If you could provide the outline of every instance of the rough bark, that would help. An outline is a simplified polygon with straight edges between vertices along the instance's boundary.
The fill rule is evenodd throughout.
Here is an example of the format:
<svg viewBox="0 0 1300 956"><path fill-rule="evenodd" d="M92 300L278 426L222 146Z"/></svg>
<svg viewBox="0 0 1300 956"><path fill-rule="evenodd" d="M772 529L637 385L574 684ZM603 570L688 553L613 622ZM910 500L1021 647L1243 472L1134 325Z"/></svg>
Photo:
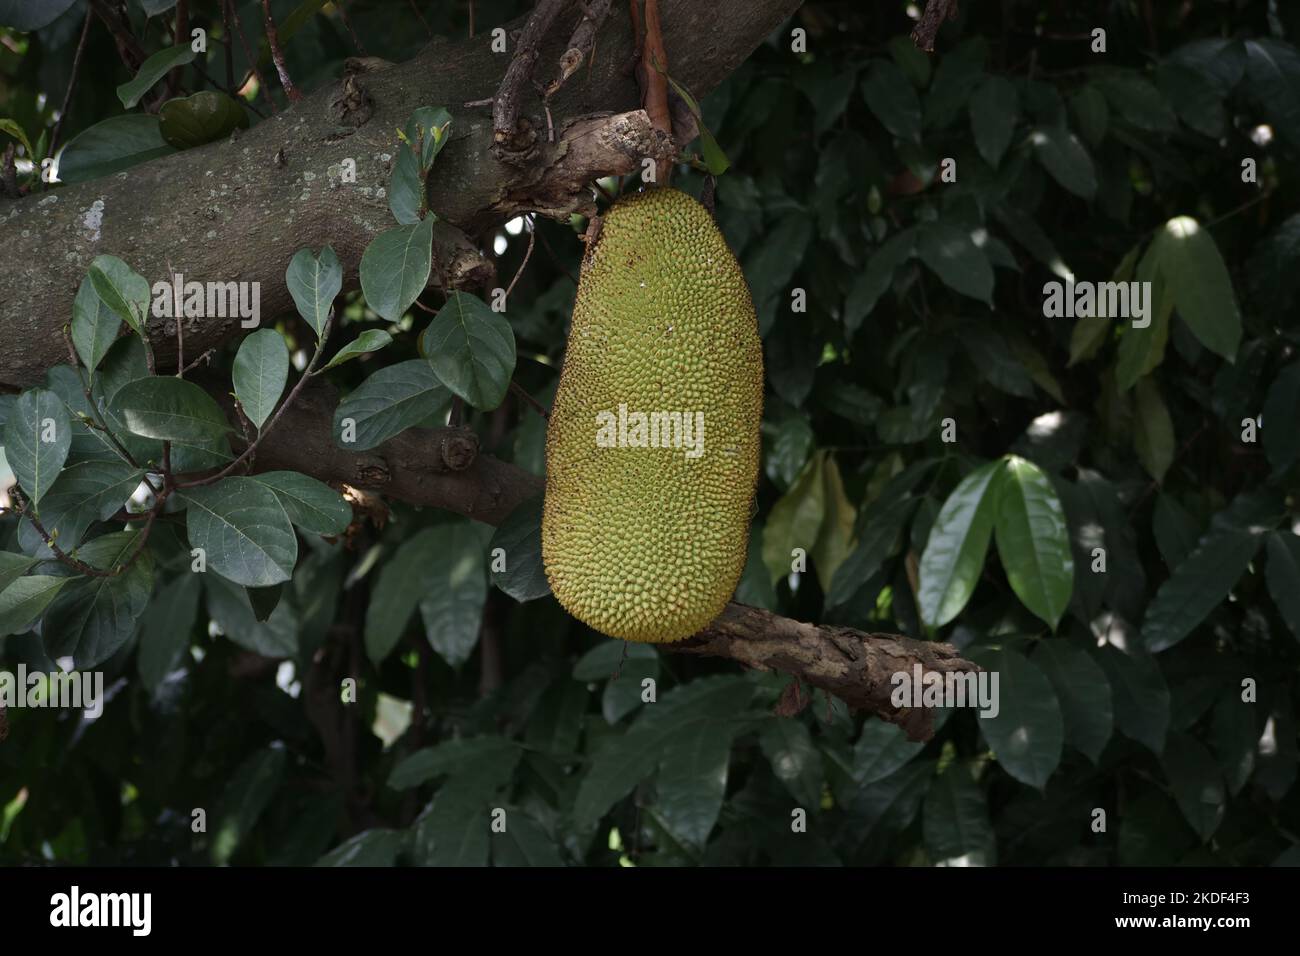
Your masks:
<svg viewBox="0 0 1300 956"><path fill-rule="evenodd" d="M72 300L91 260L102 252L120 256L152 283L177 270L193 281L259 281L263 323L292 307L283 279L288 260L302 246L332 245L346 269L345 287L355 287L360 256L374 235L394 225L385 196L397 145L394 132L416 107L446 105L454 116L452 139L439 157L430 182L430 206L446 224L439 232L441 262L449 265L452 285L475 285L490 275L471 237L521 212L536 210L559 218L591 202L582 185L599 176L632 172L640 121L627 113L638 108L636 83L623 69L633 51L631 28L625 18L610 17L600 37L601 56L550 98L558 142L539 141L520 166L494 160L492 111L461 105L495 95L512 55L492 53L490 33L454 43L436 40L409 62L393 66L375 58L352 60L346 76L227 141L167 156L108 177L0 203L0 248L6 250L0 277L0 329L8 346L0 356L0 385L24 386L39 380L47 367L62 360L61 327L70 320ZM701 96L737 67L763 38L798 7L800 0L735 0L701 5L693 0L663 0L664 42L674 57L674 77ZM193 354L243 332L237 320L211 318L186 329L187 350ZM568 47L567 30L554 30L541 47L538 74L548 78ZM535 130L546 130L539 96L527 89L519 107ZM150 326L162 364L171 357L172 337L158 318ZM589 149L593 128L582 117L604 114L603 150ZM339 165L347 158L356 162L356 183L342 183Z"/></svg>

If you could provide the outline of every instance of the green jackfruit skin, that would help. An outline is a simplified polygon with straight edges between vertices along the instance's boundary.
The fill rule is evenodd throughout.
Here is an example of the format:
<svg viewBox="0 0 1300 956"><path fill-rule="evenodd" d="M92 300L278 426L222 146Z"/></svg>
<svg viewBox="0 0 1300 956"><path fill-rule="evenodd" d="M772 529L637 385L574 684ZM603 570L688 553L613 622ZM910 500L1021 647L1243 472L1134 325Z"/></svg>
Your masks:
<svg viewBox="0 0 1300 956"><path fill-rule="evenodd" d="M758 475L763 394L762 351L754 306L740 267L707 210L685 192L658 188L620 199L605 215L599 236L584 258L563 370L548 425L546 482L542 531L543 562L553 593L570 614L609 637L644 642L671 642L694 634L718 616L732 595L745 565L752 499ZM681 447L599 447L597 413L618 413L621 404L630 412L704 413L703 455L691 460Z"/></svg>

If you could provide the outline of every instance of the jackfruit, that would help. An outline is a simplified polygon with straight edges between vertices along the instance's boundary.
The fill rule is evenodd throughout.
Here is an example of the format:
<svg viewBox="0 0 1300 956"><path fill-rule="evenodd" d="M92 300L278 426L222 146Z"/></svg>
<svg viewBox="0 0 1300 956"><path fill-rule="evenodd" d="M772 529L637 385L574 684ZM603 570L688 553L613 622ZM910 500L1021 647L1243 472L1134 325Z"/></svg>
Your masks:
<svg viewBox="0 0 1300 956"><path fill-rule="evenodd" d="M610 637L645 642L670 642L687 637L710 623L729 601L745 565L752 500L759 468L763 381L762 350L753 303L740 267L708 211L689 195L671 188L657 188L619 199L609 210L584 256L565 360L549 422L542 532L543 564L554 595L571 615Z"/></svg>

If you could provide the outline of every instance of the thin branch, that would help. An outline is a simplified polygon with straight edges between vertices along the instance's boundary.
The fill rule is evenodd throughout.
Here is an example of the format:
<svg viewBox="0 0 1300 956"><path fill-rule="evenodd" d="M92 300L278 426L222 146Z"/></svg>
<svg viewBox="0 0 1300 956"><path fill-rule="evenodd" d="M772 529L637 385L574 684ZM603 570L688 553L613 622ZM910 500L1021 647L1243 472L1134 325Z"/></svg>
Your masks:
<svg viewBox="0 0 1300 956"><path fill-rule="evenodd" d="M549 420L549 411L536 399L532 396L513 379L509 383L510 390L526 402L545 420Z"/></svg>
<svg viewBox="0 0 1300 956"><path fill-rule="evenodd" d="M57 560L87 576L107 578L120 576L131 567L143 552L155 519L161 509L162 499L157 499L142 528L135 549L125 561L107 570L96 568L62 550L43 526L37 516L29 511L26 500L19 497L22 504L17 512L28 519Z"/></svg>
<svg viewBox="0 0 1300 956"><path fill-rule="evenodd" d="M367 56L366 51L355 31L346 10L346 3L342 0L338 0L336 5L345 28L358 52L363 56Z"/></svg>
<svg viewBox="0 0 1300 956"><path fill-rule="evenodd" d="M419 9L418 5L415 0L408 0L410 7L422 24L428 37L433 38L433 33L428 23Z"/></svg>
<svg viewBox="0 0 1300 956"><path fill-rule="evenodd" d="M645 14L644 41L641 59L637 67L637 78L641 89L643 105L655 128L672 134L671 112L669 108L667 75L669 64L663 40L657 0L645 0Z"/></svg>
<svg viewBox="0 0 1300 956"><path fill-rule="evenodd" d="M79 41L74 55L69 82L60 110L58 118L52 131L47 155L53 156L57 150L60 135L65 118L68 112L77 81L80 66L86 45L91 21L94 14L93 8L88 5L86 16ZM29 157L35 162L37 157Z"/></svg>
<svg viewBox="0 0 1300 956"><path fill-rule="evenodd" d="M505 298L507 305L513 289L523 273L528 263L534 248L536 236L536 224L529 222L529 242L523 259L514 276L505 291Z"/></svg>
<svg viewBox="0 0 1300 956"><path fill-rule="evenodd" d="M555 266L572 281L575 286L579 284L578 279L574 276L560 259L555 251L550 245L544 234L538 236L540 237L544 250L545 250ZM535 229L535 234L539 231Z"/></svg>
<svg viewBox="0 0 1300 956"><path fill-rule="evenodd" d="M592 0L588 3L580 3L582 15L571 36L567 48L559 59L559 72L546 89L545 94L548 99L563 86L566 81L581 67L582 63L592 57L597 33L610 11L611 0Z"/></svg>
<svg viewBox="0 0 1300 956"><path fill-rule="evenodd" d="M240 39L242 49L250 66L250 73L257 81L259 93L267 102L272 112L276 111L274 100L264 79L257 65L257 59L253 54L243 28L236 1L230 0L230 9L234 22L236 32ZM241 90L247 82L247 76L239 84Z"/></svg>
<svg viewBox="0 0 1300 956"><path fill-rule="evenodd" d="M270 9L270 0L262 0L266 33L271 52L273 62L276 67L282 86L290 102L296 102L302 99L302 93L296 89L288 73L282 49L280 45L277 30Z"/></svg>
<svg viewBox="0 0 1300 956"><path fill-rule="evenodd" d="M174 487L181 489L210 485L230 475L246 461L251 466L259 446L272 431L285 412L293 403L307 382L313 375L323 352L333 318L331 314L321 333L315 350L307 366L289 394L270 418L259 431L257 438L250 443L239 456L216 474L186 482L177 482Z"/></svg>
<svg viewBox="0 0 1300 956"><path fill-rule="evenodd" d="M515 142L522 93L529 86L533 69L540 53L541 44L556 18L568 5L571 0L539 0L521 33L514 56L504 76L493 104L494 145L500 149L513 150L519 145Z"/></svg>
<svg viewBox="0 0 1300 956"><path fill-rule="evenodd" d="M927 0L926 6L919 21L911 34L911 38L917 47L926 52L933 52L935 35L946 20L956 18L958 11L958 0Z"/></svg>

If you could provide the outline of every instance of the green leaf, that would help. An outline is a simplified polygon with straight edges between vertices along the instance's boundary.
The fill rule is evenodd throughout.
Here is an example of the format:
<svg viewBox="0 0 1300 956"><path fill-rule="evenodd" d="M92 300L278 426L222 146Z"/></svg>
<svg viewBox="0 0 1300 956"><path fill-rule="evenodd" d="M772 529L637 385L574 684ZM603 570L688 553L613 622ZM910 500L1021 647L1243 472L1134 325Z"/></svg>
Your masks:
<svg viewBox="0 0 1300 956"><path fill-rule="evenodd" d="M288 601L281 600L267 621L259 621L253 609L247 590L210 569L203 577L208 614L226 637L236 644L261 656L272 659L294 658L299 654L298 622L295 612Z"/></svg>
<svg viewBox="0 0 1300 956"><path fill-rule="evenodd" d="M254 752L241 763L225 788L214 816L214 825L209 846L209 854L213 863L220 866L227 865L236 851L248 838L283 784L288 762L288 754L283 744L277 741L269 746Z"/></svg>
<svg viewBox="0 0 1300 956"><path fill-rule="evenodd" d="M94 522L107 520L123 507L143 480L143 471L115 459L111 461L93 460L75 462L64 469L43 499L40 511L42 525L64 552L76 547Z"/></svg>
<svg viewBox="0 0 1300 956"><path fill-rule="evenodd" d="M493 311L481 300L465 292L452 291L421 336L421 350L441 382L471 405L485 411L497 408L503 400L515 368L516 350L514 335L509 323L502 314Z"/></svg>
<svg viewBox="0 0 1300 956"><path fill-rule="evenodd" d="M996 716L980 715L977 722L997 761L1012 777L1041 791L1059 764L1064 740L1063 722L1060 708L1051 684L1041 670L1021 653L1004 647L999 649L974 648L967 651L969 657L987 671L997 673L999 678L998 695L999 709Z"/></svg>
<svg viewBox="0 0 1300 956"><path fill-rule="evenodd" d="M170 99L163 104L159 111L160 134L168 144L182 150L195 147L226 138L236 129L246 129L249 125L248 115L243 105L225 93L207 90L203 90L189 96Z"/></svg>
<svg viewBox="0 0 1300 956"><path fill-rule="evenodd" d="M934 522L919 564L919 592L917 598L923 620L931 627L940 627L953 619L969 601L981 574L996 515L996 487L1003 470L1003 462L996 461L976 469L963 479L945 501Z"/></svg>
<svg viewBox="0 0 1300 956"><path fill-rule="evenodd" d="M425 529L406 539L380 571L366 614L365 645L371 660L379 664L396 646L416 606L420 605L431 647L456 667L465 661L477 640L482 604L486 596L485 562L478 530L461 521Z"/></svg>
<svg viewBox="0 0 1300 956"><path fill-rule="evenodd" d="M36 564L39 559L31 556L0 551L0 592L4 591L9 585L22 576Z"/></svg>
<svg viewBox="0 0 1300 956"><path fill-rule="evenodd" d="M124 261L112 255L99 255L92 261L88 274L95 291L106 306L123 320L138 334L143 336L150 306L150 286L146 279L133 271Z"/></svg>
<svg viewBox="0 0 1300 956"><path fill-rule="evenodd" d="M343 348L323 367L322 371L330 369L365 354L372 353L387 347L394 339L385 331L372 329L363 331L357 338L350 342Z"/></svg>
<svg viewBox="0 0 1300 956"><path fill-rule="evenodd" d="M653 645L607 640L601 642L580 657L569 674L573 680L583 682L601 682L614 679L614 675L631 664L639 662L659 662L659 654Z"/></svg>
<svg viewBox="0 0 1300 956"><path fill-rule="evenodd" d="M1019 101L1015 85L1004 77L990 76L983 81L972 96L969 106L972 130L977 148L981 155L990 166L997 167L1009 144L1018 118Z"/></svg>
<svg viewBox="0 0 1300 956"><path fill-rule="evenodd" d="M1296 638L1300 641L1300 536L1286 531L1275 531L1268 535L1268 558L1266 574L1268 589L1283 619Z"/></svg>
<svg viewBox="0 0 1300 956"><path fill-rule="evenodd" d="M681 98L695 119L698 127L702 154L708 172L715 177L720 176L730 167L730 161L705 123L700 106L694 97L682 86L668 76L668 81L674 90Z"/></svg>
<svg viewBox="0 0 1300 956"><path fill-rule="evenodd" d="M75 0L6 0L0 22L5 26L10 27L19 32L31 32L47 26L64 14L72 5Z"/></svg>
<svg viewBox="0 0 1300 956"><path fill-rule="evenodd" d="M452 115L444 107L421 107L413 111L406 124L404 132L411 145L420 145L420 165L426 173L432 166L437 155L447 143L449 136L449 128L452 122Z"/></svg>
<svg viewBox="0 0 1300 956"><path fill-rule="evenodd" d="M807 726L798 719L779 716L773 716L764 721L759 730L759 743L775 774L785 785L799 805L812 812L820 808L824 776L821 755L814 745Z"/></svg>
<svg viewBox="0 0 1300 956"><path fill-rule="evenodd" d="M1157 482L1161 482L1173 461L1175 449L1175 439L1172 421L1159 389L1153 379L1146 377L1137 381L1133 438L1135 452L1144 468Z"/></svg>
<svg viewBox="0 0 1300 956"><path fill-rule="evenodd" d="M1158 663L1153 657L1138 650L1128 654L1108 644L1098 648L1096 658L1106 672L1111 684L1116 727L1125 735L1142 744L1158 756L1163 751L1170 718L1170 693Z"/></svg>
<svg viewBox="0 0 1300 956"><path fill-rule="evenodd" d="M1090 145L1096 148L1104 139L1109 125L1109 110L1105 96L1094 85L1083 85L1070 101L1070 107L1078 127Z"/></svg>
<svg viewBox="0 0 1300 956"><path fill-rule="evenodd" d="M1113 110L1134 126L1152 133L1169 134L1177 129L1177 118L1159 89L1136 72L1131 70L1108 68L1094 71L1093 83L1105 96Z"/></svg>
<svg viewBox="0 0 1300 956"><path fill-rule="evenodd" d="M153 590L154 562L152 554L145 549L125 571L115 576L86 577L60 594L47 610L42 631L48 654L52 657L71 656L78 669L92 668L111 658L133 634L150 601ZM92 540L77 549L76 556L87 564L102 570L112 570L131 560L141 543L140 532L132 530L108 534Z"/></svg>
<svg viewBox="0 0 1300 956"><path fill-rule="evenodd" d="M1263 411L1262 439L1266 454L1276 473L1284 472L1300 455L1300 428L1296 427L1300 419L1300 362L1294 362L1279 371L1268 391Z"/></svg>
<svg viewBox="0 0 1300 956"><path fill-rule="evenodd" d="M917 499L909 497L889 504L874 512L864 527L853 550L836 572L826 598L828 608L846 605L861 587L874 575L895 552L901 530L910 519L917 505Z"/></svg>
<svg viewBox="0 0 1300 956"><path fill-rule="evenodd" d="M1195 739L1185 734L1171 734L1167 742L1161 762L1175 799L1185 818L1205 843L1219 827L1226 809L1226 799L1222 773L1209 751Z"/></svg>
<svg viewBox="0 0 1300 956"><path fill-rule="evenodd" d="M930 57L918 48L915 42L908 36L900 34L889 41L890 54L911 82L918 88L923 88L928 85L931 75Z"/></svg>
<svg viewBox="0 0 1300 956"><path fill-rule="evenodd" d="M369 307L389 321L397 322L424 289L431 271L433 217L427 217L419 223L399 226L378 235L366 248L360 264L360 280L363 294Z"/></svg>
<svg viewBox="0 0 1300 956"><path fill-rule="evenodd" d="M984 252L975 244L967 230L940 221L921 226L918 233L916 253L919 259L946 284L955 291L990 305L994 282L993 268Z"/></svg>
<svg viewBox="0 0 1300 956"><path fill-rule="evenodd" d="M773 506L763 530L763 560L774 583L788 576L791 572L794 549L802 549L806 554L812 550L819 536L825 512L825 486L821 474L822 458L814 455L788 492Z"/></svg>
<svg viewBox="0 0 1300 956"><path fill-rule="evenodd" d="M133 79L117 87L117 95L124 108L131 109L149 89L175 67L191 63L195 57L195 51L187 44L180 44L160 51L147 58L140 67Z"/></svg>
<svg viewBox="0 0 1300 956"><path fill-rule="evenodd" d="M1231 361L1235 358L1242 335L1241 318L1227 268L1211 234L1192 217L1181 216L1168 221L1153 242L1152 251L1165 292L1172 295L1176 309L1196 337L1205 347Z"/></svg>
<svg viewBox="0 0 1300 956"><path fill-rule="evenodd" d="M998 488L995 534L998 551L1013 590L1029 610L1055 630L1070 600L1073 587L1074 567L1064 509L1049 479L1035 464L1016 456L1008 456Z"/></svg>
<svg viewBox="0 0 1300 956"><path fill-rule="evenodd" d="M874 60L862 83L862 92L867 105L889 132L900 139L919 143L921 124L921 104L914 87L900 68L890 61Z"/></svg>
<svg viewBox="0 0 1300 956"><path fill-rule="evenodd" d="M851 553L856 511L847 497L838 465L834 456L827 451L817 453L821 457L820 470L824 486L823 493L825 509L818 536L811 551L815 570L824 593L829 593L835 575Z"/></svg>
<svg viewBox="0 0 1300 956"><path fill-rule="evenodd" d="M131 114L109 118L88 127L67 143L59 153L58 176L63 183L74 184L89 181L122 171L144 162L177 151L162 138L158 117L152 115Z"/></svg>
<svg viewBox="0 0 1300 956"><path fill-rule="evenodd" d="M551 593L542 561L541 538L542 497L539 495L517 506L495 531L488 548L490 558L492 583L516 600L522 603L539 598Z"/></svg>
<svg viewBox="0 0 1300 956"><path fill-rule="evenodd" d="M395 790L404 790L414 788L441 777L464 775L478 771L495 782L504 782L509 780L522 754L522 749L518 743L502 736L484 735L451 739L416 751L396 764L388 777L387 786Z"/></svg>
<svg viewBox="0 0 1300 956"><path fill-rule="evenodd" d="M852 779L858 787L866 787L890 777L923 750L924 743L910 740L899 726L879 720L868 720L864 725L853 750Z"/></svg>
<svg viewBox="0 0 1300 956"><path fill-rule="evenodd" d="M697 851L702 850L717 820L724 799L734 726L723 721L700 723L689 733L672 740L665 749L656 780L656 799L654 807L662 824L677 841Z"/></svg>
<svg viewBox="0 0 1300 956"><path fill-rule="evenodd" d="M88 276L82 280L73 304L71 335L76 352L84 365L93 373L117 337L122 325L122 319L101 300Z"/></svg>
<svg viewBox="0 0 1300 956"><path fill-rule="evenodd" d="M118 390L110 407L114 415L130 432L143 437L200 444L216 441L232 430L221 408L209 394L196 384L173 376L151 376L127 383Z"/></svg>
<svg viewBox="0 0 1300 956"><path fill-rule="evenodd" d="M511 811L505 832L492 835L492 861L494 866L507 867L558 867L563 865L557 846L540 825L518 811Z"/></svg>
<svg viewBox="0 0 1300 956"><path fill-rule="evenodd" d="M405 225L415 225L421 222L427 212L426 183L419 161L412 147L402 143L397 148L397 153L388 186L389 209L398 223Z"/></svg>
<svg viewBox="0 0 1300 956"><path fill-rule="evenodd" d="M342 268L332 247L326 244L316 258L308 247L300 248L292 258L285 274L287 288L299 313L316 332L318 338L324 334L325 325L331 313L333 301L341 289L343 276Z"/></svg>
<svg viewBox="0 0 1300 956"><path fill-rule="evenodd" d="M6 118L0 118L0 133L7 134L15 138L24 148L26 157L35 163L36 156L24 130L16 121Z"/></svg>
<svg viewBox="0 0 1300 956"><path fill-rule="evenodd" d="M616 746L610 746L598 751L580 785L573 809L574 824L583 832L592 829L612 806L626 795L659 764L661 758L675 742L690 738L707 726L734 719L746 708L753 694L753 686L739 677L722 676L699 679L668 691L654 706L643 710Z"/></svg>
<svg viewBox="0 0 1300 956"><path fill-rule="evenodd" d="M0 636L24 632L31 627L65 586L77 579L61 576L32 575L17 578L0 592Z"/></svg>
<svg viewBox="0 0 1300 956"><path fill-rule="evenodd" d="M804 415L787 415L775 427L775 434L772 440L769 454L765 457L765 468L767 473L782 490L787 490L803 468L814 445L813 429Z"/></svg>
<svg viewBox="0 0 1300 956"><path fill-rule="evenodd" d="M927 791L923 806L922 828L926 849L932 861L936 863L953 860L969 860L986 865L992 863L996 845L996 839L983 792L973 779L968 767L961 763L952 763L938 776Z"/></svg>
<svg viewBox="0 0 1300 956"><path fill-rule="evenodd" d="M342 535L351 522L353 515L351 507L338 492L324 483L301 473L289 471L275 471L249 475L249 480L257 482L271 491L292 523L305 531L322 535Z"/></svg>
<svg viewBox="0 0 1300 956"><path fill-rule="evenodd" d="M851 335L860 327L862 322L872 311L882 295L888 290L893 281L895 271L916 253L916 228L909 228L890 238L869 257L867 267L856 279L846 298L843 318L847 332Z"/></svg>
<svg viewBox="0 0 1300 956"><path fill-rule="evenodd" d="M193 629L198 617L198 603L201 592L201 580L198 575L186 570L160 589L143 621L137 662L139 674L146 687L152 692L156 691L166 678L180 663L189 647Z"/></svg>
<svg viewBox="0 0 1300 956"><path fill-rule="evenodd" d="M1106 674L1087 652L1059 638L1037 642L1031 659L1044 673L1053 686L1063 716L1066 741L1096 764L1113 732L1114 723L1111 686Z"/></svg>
<svg viewBox="0 0 1300 956"><path fill-rule="evenodd" d="M284 508L268 486L252 478L238 476L225 478L211 486L188 489L177 493L187 504L187 529L191 546L205 550L207 566L233 582L249 587L264 587L290 580L298 554L297 539Z"/></svg>
<svg viewBox="0 0 1300 956"><path fill-rule="evenodd" d="M435 555L426 570L427 586L419 606L430 646L451 668L459 668L466 662L477 644L488 587L484 547L486 539L481 526L464 521L437 527Z"/></svg>
<svg viewBox="0 0 1300 956"><path fill-rule="evenodd" d="M393 867L407 838L405 831L377 828L366 830L351 837L319 859L314 865L318 867Z"/></svg>
<svg viewBox="0 0 1300 956"><path fill-rule="evenodd" d="M22 489L38 510L42 498L55 483L68 456L72 438L72 426L63 403L53 392L43 389L29 389L20 395L4 428L4 452L10 468Z"/></svg>
<svg viewBox="0 0 1300 956"><path fill-rule="evenodd" d="M1068 191L1086 200L1091 200L1097 192L1097 179L1092 159L1074 134L1064 127L1038 127L1030 134L1030 142L1039 161L1057 182Z"/></svg>
<svg viewBox="0 0 1300 956"><path fill-rule="evenodd" d="M1263 541L1263 535L1257 531L1237 529L1216 529L1202 537L1197 548L1160 587L1148 608L1141 629L1146 648L1154 654L1180 643L1223 601L1251 562Z"/></svg>
<svg viewBox="0 0 1300 956"><path fill-rule="evenodd" d="M289 353L283 337L273 329L260 329L247 336L241 344L233 363L232 378L235 394L246 416L259 431L274 410L283 392L287 380L289 364Z"/></svg>
<svg viewBox="0 0 1300 956"><path fill-rule="evenodd" d="M451 396L427 362L421 359L413 359L378 369L336 407L332 432L339 447L358 451L373 448L405 430L426 422L446 409ZM352 442L347 441L349 427L355 431Z"/></svg>

